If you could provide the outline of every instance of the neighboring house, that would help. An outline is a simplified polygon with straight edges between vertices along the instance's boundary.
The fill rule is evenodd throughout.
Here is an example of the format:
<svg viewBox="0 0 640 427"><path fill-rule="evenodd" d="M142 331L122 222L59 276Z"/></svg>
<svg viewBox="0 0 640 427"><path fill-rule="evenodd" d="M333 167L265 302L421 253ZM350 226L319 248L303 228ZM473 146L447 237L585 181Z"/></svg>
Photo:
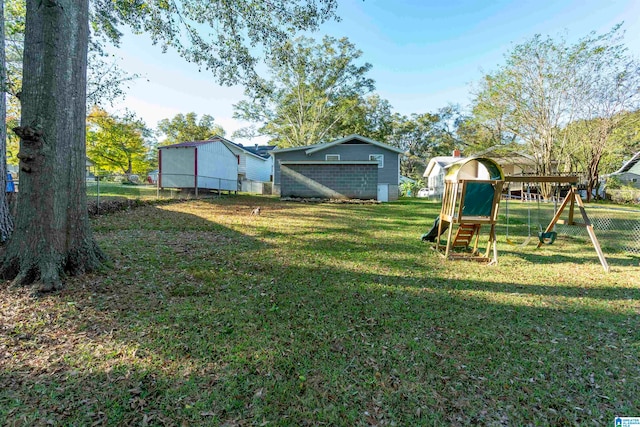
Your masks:
<svg viewBox="0 0 640 427"><path fill-rule="evenodd" d="M417 182L417 181L408 177L401 175L399 178L399 182L400 184L404 184L406 182L413 184L416 184Z"/></svg>
<svg viewBox="0 0 640 427"><path fill-rule="evenodd" d="M95 174L95 163L92 161L87 157L86 159L85 166L85 178L87 179L91 179L95 177L94 172Z"/></svg>
<svg viewBox="0 0 640 427"><path fill-rule="evenodd" d="M538 171L536 159L532 156L523 152L511 150L507 147L497 145L489 148L481 152L474 154L474 157L483 157L488 158L498 163L506 176L519 175L535 175Z"/></svg>
<svg viewBox="0 0 640 427"><path fill-rule="evenodd" d="M272 182L272 167L273 161L268 151L276 147L274 146L260 146L250 147L235 143L220 137L216 137L232 151L236 155L238 167L237 171L238 175L237 178L240 191L263 193L255 189L257 184Z"/></svg>
<svg viewBox="0 0 640 427"><path fill-rule="evenodd" d="M157 184L158 182L159 170L157 169L150 171L147 175L146 181L150 184Z"/></svg>
<svg viewBox="0 0 640 427"><path fill-rule="evenodd" d="M202 141L185 142L159 147L159 186L163 188L200 189L209 189L231 191L238 191L238 158L224 142L223 138L215 137L210 140Z"/></svg>
<svg viewBox="0 0 640 427"><path fill-rule="evenodd" d="M624 163L622 167L617 171L608 176L615 176L620 179L623 184L632 186L640 189L640 152L638 152L628 161Z"/></svg>
<svg viewBox="0 0 640 427"><path fill-rule="evenodd" d="M368 138L357 135L351 135L331 142L307 146L273 150L274 174L273 192L284 197L310 197L333 198L376 199L380 201L397 200L399 194L400 158L402 150Z"/></svg>
<svg viewBox="0 0 640 427"><path fill-rule="evenodd" d="M451 156L438 156L431 158L423 175L426 180L429 194L435 196L441 197L444 191L444 180L448 167L452 164L463 159L459 150L454 150L453 155Z"/></svg>

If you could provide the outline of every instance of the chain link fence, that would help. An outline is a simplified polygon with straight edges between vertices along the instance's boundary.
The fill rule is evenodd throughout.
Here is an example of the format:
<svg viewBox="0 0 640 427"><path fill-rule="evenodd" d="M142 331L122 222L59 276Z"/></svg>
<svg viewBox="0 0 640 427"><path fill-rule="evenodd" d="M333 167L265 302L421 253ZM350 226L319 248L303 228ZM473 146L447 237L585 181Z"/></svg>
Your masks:
<svg viewBox="0 0 640 427"><path fill-rule="evenodd" d="M235 194L239 192L244 192L256 194L271 194L271 183L260 182L244 179L240 180L200 175L180 174L165 174L153 173L142 179L136 175L126 177L122 175L107 175L91 176L86 179L87 198L89 203L99 205L106 202L120 199L149 200L161 200L218 197L224 194Z"/></svg>
<svg viewBox="0 0 640 427"><path fill-rule="evenodd" d="M271 194L271 183L266 183L247 180L228 179L201 175L175 174L164 174L152 173L143 179L136 175L125 176L120 174L91 175L86 178L87 201L91 210L101 211L100 205L113 204L118 201L137 201L183 199L217 197L224 194L234 194L238 192L245 192L257 194ZM19 180L12 180L11 192L7 186L7 196L12 212L14 212L19 194Z"/></svg>
<svg viewBox="0 0 640 427"><path fill-rule="evenodd" d="M640 210L610 207L588 206L585 209L592 224L597 237L603 247L636 255L640 255ZM558 224L556 227L559 234L577 238L589 239L586 227L573 226Z"/></svg>
<svg viewBox="0 0 640 427"><path fill-rule="evenodd" d="M236 193L238 189L238 180L233 180L209 176L181 174L156 174L147 176L144 180L135 175L127 177L120 175L102 175L89 177L86 181L87 200L98 204L102 201L120 198L146 200L155 200L218 196L222 194Z"/></svg>
<svg viewBox="0 0 640 427"><path fill-rule="evenodd" d="M599 242L605 252L621 252L640 256L640 207L631 206L601 205L592 203L585 206L585 210L592 225ZM505 236L508 242L518 244L528 242L538 241L538 232L543 231L553 218L560 201L538 201L502 200L500 204L499 219L496 232L500 235ZM589 238L586 227L577 225L570 225L558 223L555 228L558 235L579 239L589 242ZM576 222L583 222L577 206L573 216ZM565 220L569 217L567 208L560 217Z"/></svg>

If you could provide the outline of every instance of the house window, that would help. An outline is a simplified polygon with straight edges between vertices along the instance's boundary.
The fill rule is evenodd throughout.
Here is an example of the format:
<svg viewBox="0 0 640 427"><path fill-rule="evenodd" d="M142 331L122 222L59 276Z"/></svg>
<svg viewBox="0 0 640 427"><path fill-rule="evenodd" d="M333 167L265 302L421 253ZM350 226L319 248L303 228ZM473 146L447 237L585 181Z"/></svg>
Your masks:
<svg viewBox="0 0 640 427"><path fill-rule="evenodd" d="M340 161L340 155L338 154L326 154L325 156L325 160L328 161Z"/></svg>
<svg viewBox="0 0 640 427"><path fill-rule="evenodd" d="M383 168L384 166L384 155L382 154L370 154L369 156L369 160L372 161L377 161L378 163L378 168Z"/></svg>

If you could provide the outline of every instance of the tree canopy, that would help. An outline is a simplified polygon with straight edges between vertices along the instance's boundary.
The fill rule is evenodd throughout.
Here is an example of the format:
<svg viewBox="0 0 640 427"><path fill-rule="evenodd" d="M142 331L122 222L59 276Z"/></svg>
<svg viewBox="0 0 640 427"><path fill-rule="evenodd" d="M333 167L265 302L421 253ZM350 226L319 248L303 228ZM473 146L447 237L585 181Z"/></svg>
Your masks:
<svg viewBox="0 0 640 427"><path fill-rule="evenodd" d="M89 42L87 92L87 101L88 105L109 103L124 95L125 85L130 81L138 77L138 74L129 74L119 67L114 57L105 51L105 46L112 42L117 42L117 36L111 32L106 31L97 19L99 15L95 9L91 15L91 33ZM6 6L7 67L8 75L8 93L15 96L21 91L22 81L22 64L23 60L26 6L25 0L5 0ZM13 96L10 100L10 108L19 110L19 104Z"/></svg>
<svg viewBox="0 0 640 427"><path fill-rule="evenodd" d="M252 86L259 80L254 68L265 58L270 58L298 32L317 29L320 24L328 20L336 19L337 0L244 0L212 1L187 0L173 1L92 0L93 26L116 41L121 36L118 26L127 25L135 32L148 34L155 44L159 44L163 50L174 49L184 58L210 71L220 83L228 85L239 83Z"/></svg>
<svg viewBox="0 0 640 427"><path fill-rule="evenodd" d="M371 67L370 63L356 64L362 53L346 38L338 39L326 36L319 45L312 39L304 37L283 44L271 61L267 63L271 76L270 80L262 79L258 87L249 87L246 92L250 100L244 100L235 105L235 117L259 124L254 134L270 136L275 144L281 147L287 147L309 145L348 133L348 118L353 119L357 108L362 108L361 112L365 111L365 96L374 89L374 81L366 76Z"/></svg>
<svg viewBox="0 0 640 427"><path fill-rule="evenodd" d="M9 209L7 197L7 193L5 190L7 176L6 171L6 143L7 137L6 124L4 118L6 114L6 97L4 93L7 89L7 79L5 53L4 1L0 6L0 96L0 115L3 119L0 123L0 190L0 228L0 242L5 242L9 237L13 229L13 221Z"/></svg>
<svg viewBox="0 0 640 427"><path fill-rule="evenodd" d="M454 148L459 148L460 142L456 134L456 128L460 115L459 106L450 105L440 109L434 113L413 114L409 116L394 114L392 122L392 132L387 142L406 151L406 155L401 162L401 174L414 179L421 180L428 160L432 157L442 155L450 155Z"/></svg>
<svg viewBox="0 0 640 427"><path fill-rule="evenodd" d="M497 142L513 140L525 144L538 163L538 174L550 174L556 172L555 164L575 165L578 160L587 176L588 192L597 184L600 160L606 151L609 137L626 112L634 111L640 107L640 63L628 54L627 48L621 43L621 26L617 25L608 33L601 35L592 33L572 44L564 38L555 39L538 35L515 47L507 54L505 64L483 78L473 102L474 123L489 130L490 139Z"/></svg>
<svg viewBox="0 0 640 427"><path fill-rule="evenodd" d="M160 145L167 145L189 141L201 141L209 139L215 136L225 136L225 131L221 126L215 123L215 119L212 116L205 114L199 119L196 113L192 112L185 114L176 114L173 118L161 120L158 124L158 130L165 138Z"/></svg>
<svg viewBox="0 0 640 427"><path fill-rule="evenodd" d="M151 131L147 128L144 122L131 114L121 117L111 115L99 107L94 107L88 116L87 123L87 157L94 162L97 168L102 171L122 173L128 176L133 173L142 174L148 172L150 164L150 149L145 140L151 135Z"/></svg>

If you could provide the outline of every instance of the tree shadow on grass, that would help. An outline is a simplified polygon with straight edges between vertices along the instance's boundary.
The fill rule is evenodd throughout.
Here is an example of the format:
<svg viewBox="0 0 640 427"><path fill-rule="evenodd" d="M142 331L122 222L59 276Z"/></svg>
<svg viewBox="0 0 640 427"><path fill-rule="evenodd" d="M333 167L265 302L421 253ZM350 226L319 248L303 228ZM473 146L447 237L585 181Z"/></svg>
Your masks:
<svg viewBox="0 0 640 427"><path fill-rule="evenodd" d="M108 217L96 224L98 239L112 257L115 269L107 275L71 279L66 290L35 301L2 291L4 299L14 298L13 310L23 310L20 316L4 305L0 350L10 355L0 365L0 424L27 423L132 425L234 425L271 423L279 425L464 424L585 424L597 419L607 423L616 413L637 413L640 387L638 289L621 286L587 289L571 277L566 284L546 284L540 275L525 283L505 279L499 269L487 268L487 276L455 275L432 260L425 270L387 273L339 264L347 252L365 250L353 241L332 252L313 238L290 250L255 238L248 219L247 235L199 215L156 209ZM420 244L398 243L392 250L409 261ZM455 264L465 274L465 263ZM313 259L314 250L325 258ZM364 261L384 260L382 255Z"/></svg>
<svg viewBox="0 0 640 427"><path fill-rule="evenodd" d="M47 420L55 423L156 424L186 422L215 425L242 421L246 423L286 420L292 424L328 422L332 424L364 425L373 406L379 418L405 425L427 422L496 423L502 419L518 425L524 422L560 423L559 413L570 423L589 422L581 408L590 407L591 416L613 417L617 411L637 411L638 355L633 343L638 341L639 318L626 307L544 303L538 298L527 300L526 296L573 295L574 290L473 281L427 280L342 271L327 267L303 269L292 266L271 271L268 280L252 281L245 270L242 279L207 293L173 295L166 290L160 307L156 299L140 300L134 305L119 305L124 289L111 289L111 303L75 288L50 300L84 299L67 312L68 336L79 340L64 348L61 341L48 344L69 350L51 363L40 366L22 357L4 365L0 377L3 422ZM35 352L26 346L47 346L38 336L22 337L8 330L9 339L17 352ZM204 278L203 287L213 285L213 278ZM590 298L608 299L604 292ZM482 290L476 296L468 290Z"/></svg>

